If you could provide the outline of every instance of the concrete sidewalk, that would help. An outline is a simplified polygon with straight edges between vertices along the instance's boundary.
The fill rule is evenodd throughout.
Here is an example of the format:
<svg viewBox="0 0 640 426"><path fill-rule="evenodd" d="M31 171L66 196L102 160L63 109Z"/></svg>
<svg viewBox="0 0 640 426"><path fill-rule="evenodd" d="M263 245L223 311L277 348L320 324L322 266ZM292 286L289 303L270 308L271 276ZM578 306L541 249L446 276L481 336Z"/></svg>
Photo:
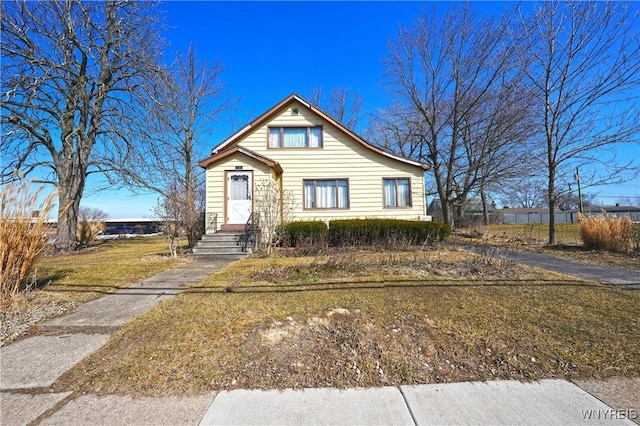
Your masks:
<svg viewBox="0 0 640 426"><path fill-rule="evenodd" d="M177 425L421 425L464 424L469 425L502 424L536 425L545 424L572 425L633 425L632 419L638 420L638 409L614 409L573 384L563 380L544 380L537 382L501 381L351 389L320 388L297 390L235 390L188 397L131 398L127 396L52 394L31 395L25 394L2 394L2 425L15 425L31 423L46 425Z"/></svg>
<svg viewBox="0 0 640 426"><path fill-rule="evenodd" d="M517 424L521 425L564 424L568 425L585 424L630 425L634 423L629 418L636 418L636 410L615 410L573 384L563 380L544 380L527 384L516 381L503 381L443 384L340 390L326 388L322 389L254 391L240 390L218 393L199 425L383 425Z"/></svg>
<svg viewBox="0 0 640 426"><path fill-rule="evenodd" d="M53 413L70 398L71 392L53 394L47 389L63 374L76 364L106 343L112 333L132 319L166 299L172 297L186 287L195 283L229 263L228 261L197 261L148 278L132 286L83 304L69 313L38 325L45 332L40 335L26 338L0 348L0 394L1 402L0 425L26 424Z"/></svg>

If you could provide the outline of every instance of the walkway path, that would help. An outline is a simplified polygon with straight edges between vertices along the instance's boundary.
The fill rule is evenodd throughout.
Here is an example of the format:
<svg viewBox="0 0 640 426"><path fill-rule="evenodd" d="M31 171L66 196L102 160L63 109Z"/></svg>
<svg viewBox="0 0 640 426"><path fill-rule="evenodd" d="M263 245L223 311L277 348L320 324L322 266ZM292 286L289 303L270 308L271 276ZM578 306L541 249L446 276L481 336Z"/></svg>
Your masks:
<svg viewBox="0 0 640 426"><path fill-rule="evenodd" d="M479 254L491 256L501 256L515 262L556 272L605 284L616 285L626 289L635 290L640 290L640 273L620 268L608 266L598 266L581 263L545 254L533 252L508 250L491 246L475 244L460 244L460 247Z"/></svg>
<svg viewBox="0 0 640 426"><path fill-rule="evenodd" d="M73 398L70 392L52 394L48 389L59 377L80 361L106 343L112 333L137 316L161 302L179 293L184 288L196 283L206 276L218 270L229 262L221 261L209 262L198 261L170 270L144 280L137 284L83 304L70 313L40 324L44 334L26 338L0 348L0 384L1 410L0 425L27 424L37 419L45 419ZM85 422L72 422L80 425Z"/></svg>
<svg viewBox="0 0 640 426"><path fill-rule="evenodd" d="M64 372L104 344L112 333L131 319L223 266L228 262L213 263L195 262L152 277L132 287L87 303L70 313L42 324L44 335L25 338L0 349L0 425L40 424L51 425L84 424L104 425L213 424L363 424L547 424L632 424L629 418L637 420L640 410L640 379L618 379L613 385L602 382L583 382L579 386L563 380L543 380L536 382L499 381L483 383L462 383L338 390L330 388L275 391L232 390L189 397L132 398L114 395L79 395L71 392L51 393L50 387ZM638 279L607 268L590 270L588 277L584 275L585 265L575 266L549 256L532 253L507 253L512 260L583 277L616 284L637 289ZM600 400L580 388L597 389ZM482 247L469 247L476 252Z"/></svg>

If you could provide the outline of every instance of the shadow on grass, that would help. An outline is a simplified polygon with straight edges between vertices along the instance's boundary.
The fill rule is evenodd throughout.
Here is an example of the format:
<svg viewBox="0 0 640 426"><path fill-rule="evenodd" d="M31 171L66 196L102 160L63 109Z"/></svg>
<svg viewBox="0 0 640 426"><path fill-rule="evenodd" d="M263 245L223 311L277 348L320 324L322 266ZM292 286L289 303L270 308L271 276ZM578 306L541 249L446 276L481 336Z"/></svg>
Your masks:
<svg viewBox="0 0 640 426"><path fill-rule="evenodd" d="M333 290L353 290L382 289L386 288L393 289L416 288L489 288L500 287L504 288L543 287L590 288L596 290L609 289L610 287L604 285L570 280L561 281L557 280L486 280L479 281L467 280L463 281L457 280L444 280L430 281L422 279L411 280L391 281L387 280L371 281L325 282L283 285L247 285L219 287L193 286L183 291L187 294L216 293L220 292L227 293L278 293L307 292Z"/></svg>

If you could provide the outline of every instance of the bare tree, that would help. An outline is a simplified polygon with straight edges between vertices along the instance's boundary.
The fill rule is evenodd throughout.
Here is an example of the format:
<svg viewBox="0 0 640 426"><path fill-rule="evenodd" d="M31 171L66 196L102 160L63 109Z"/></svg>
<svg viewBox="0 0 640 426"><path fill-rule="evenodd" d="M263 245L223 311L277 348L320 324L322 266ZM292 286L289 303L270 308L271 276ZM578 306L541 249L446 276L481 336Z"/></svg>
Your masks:
<svg viewBox="0 0 640 426"><path fill-rule="evenodd" d="M259 179L255 184L255 193L253 210L255 218L259 225L261 234L261 245L269 255L280 242L282 235L277 232L279 227L287 223L290 219L295 206L295 198L289 190L281 190L278 182L271 178Z"/></svg>
<svg viewBox="0 0 640 426"><path fill-rule="evenodd" d="M334 119L352 131L356 131L359 123L362 118L361 114L362 104L362 99L358 92L352 93L346 87L338 87L330 90L327 96L321 88L314 88L313 91L312 103L317 106L328 114Z"/></svg>
<svg viewBox="0 0 640 426"><path fill-rule="evenodd" d="M559 179L568 179L579 166L585 187L609 182L619 177L619 173L632 164L621 163L606 151L621 143L638 143L640 116L637 101L640 95L640 47L638 37L640 26L637 6L631 3L615 2L542 2L537 4L532 18L524 17L520 31L516 31L513 43L518 46L525 89L534 100L536 106L535 125L543 151L540 161L547 173L547 201L550 217L548 244L556 244L555 211L558 198L568 186L558 185Z"/></svg>
<svg viewBox="0 0 640 426"><path fill-rule="evenodd" d="M193 45L190 45L186 55L178 55L170 70L165 74L167 78L162 85L157 86L147 111L145 134L141 139L152 141L139 147L135 154L128 157L125 164L122 168L128 171L127 182L137 188L154 191L164 196L176 197L172 192L177 191L182 193L182 218L190 248L194 245L200 236L202 225L204 172L197 172L196 162L205 156L206 147L204 138L215 124L216 116L222 111L231 107L234 103L224 92L224 85L221 80L222 66L218 61L211 65L197 60Z"/></svg>
<svg viewBox="0 0 640 426"><path fill-rule="evenodd" d="M178 257L178 252L179 238L184 231L185 215L184 217L185 210L183 207L185 200L185 194L179 190L176 186L172 186L162 197L158 198L158 202L154 209L154 213L161 221L161 233L166 238L170 255L172 257Z"/></svg>
<svg viewBox="0 0 640 426"><path fill-rule="evenodd" d="M444 15L423 13L413 28L401 28L397 42L390 45L390 54L386 61L389 85L395 104L377 117L373 126L382 137L377 143L404 156L431 164L431 173L441 204L445 222L452 225L462 222L463 208L470 195L475 192L482 194L495 182L514 175L522 164L521 155L529 130L527 126L528 100L519 90L513 49L505 35L510 21L506 17L500 22L487 18L476 18L467 5L451 9Z"/></svg>
<svg viewBox="0 0 640 426"><path fill-rule="evenodd" d="M561 211L565 211L574 209L578 209L582 200L582 207L588 207L595 206L595 194L582 194L581 200L576 192L564 192L555 196L556 205Z"/></svg>
<svg viewBox="0 0 640 426"><path fill-rule="evenodd" d="M546 197L545 186L544 180L536 178L523 176L521 179L515 179L511 181L505 181L498 191L502 200L503 204L513 208L539 208L544 206Z"/></svg>
<svg viewBox="0 0 640 426"><path fill-rule="evenodd" d="M622 197L616 200L616 204L623 205L636 207L640 207L640 195L635 195L637 196L626 197Z"/></svg>
<svg viewBox="0 0 640 426"><path fill-rule="evenodd" d="M55 247L59 252L76 249L76 231L79 207L88 176L93 173L102 173L114 180L119 160L134 150L136 141L130 141L128 128L140 125L132 113L142 96L143 83L155 80L158 70L157 64L163 43L158 34L159 23L153 2L135 2L114 0L105 2L83 2L75 0L40 2L15 0L1 2L2 105L1 110L2 135L3 181L10 180L16 170L39 177L39 181L55 185L58 191L58 223Z"/></svg>

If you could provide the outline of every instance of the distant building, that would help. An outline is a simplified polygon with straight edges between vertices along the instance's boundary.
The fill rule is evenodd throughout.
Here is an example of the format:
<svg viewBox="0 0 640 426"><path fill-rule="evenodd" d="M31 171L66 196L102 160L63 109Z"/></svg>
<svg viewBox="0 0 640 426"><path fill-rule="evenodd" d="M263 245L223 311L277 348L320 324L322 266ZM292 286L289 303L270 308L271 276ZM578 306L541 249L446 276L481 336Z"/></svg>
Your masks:
<svg viewBox="0 0 640 426"><path fill-rule="evenodd" d="M498 223L511 224L549 223L549 215L548 208L505 208L493 210L491 214L495 216ZM597 206L587 207L583 209L585 216L605 215L607 217L621 217L629 216L633 222L640 221L640 207L626 206L619 206ZM578 209L565 211L556 211L555 215L556 223L578 223Z"/></svg>

